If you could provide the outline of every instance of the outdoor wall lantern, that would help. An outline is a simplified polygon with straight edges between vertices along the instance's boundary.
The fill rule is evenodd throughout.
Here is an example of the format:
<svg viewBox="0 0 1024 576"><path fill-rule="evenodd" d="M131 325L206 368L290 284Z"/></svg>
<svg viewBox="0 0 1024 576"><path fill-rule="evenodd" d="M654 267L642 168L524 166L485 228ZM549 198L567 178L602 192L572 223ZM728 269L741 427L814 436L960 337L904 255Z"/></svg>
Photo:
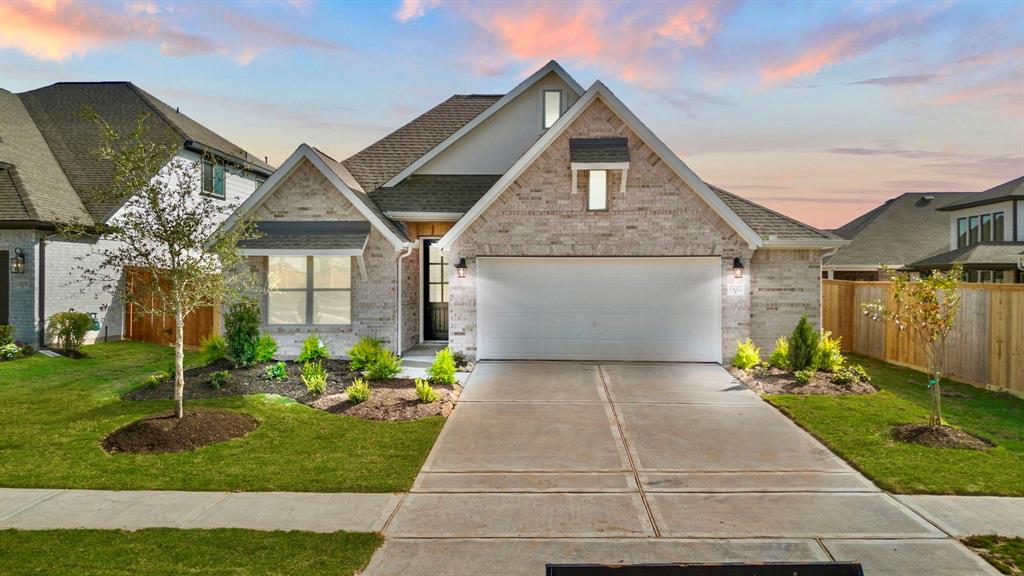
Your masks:
<svg viewBox="0 0 1024 576"><path fill-rule="evenodd" d="M25 272L25 258L23 250L18 246L15 250L15 256L10 259L10 272L20 274Z"/></svg>
<svg viewBox="0 0 1024 576"><path fill-rule="evenodd" d="M455 266L457 273L458 277L461 279L466 277L468 266L467 266L465 258L460 258L459 262Z"/></svg>
<svg viewBox="0 0 1024 576"><path fill-rule="evenodd" d="M734 278L743 278L743 271L744 267L739 257L734 257L733 262L733 272Z"/></svg>

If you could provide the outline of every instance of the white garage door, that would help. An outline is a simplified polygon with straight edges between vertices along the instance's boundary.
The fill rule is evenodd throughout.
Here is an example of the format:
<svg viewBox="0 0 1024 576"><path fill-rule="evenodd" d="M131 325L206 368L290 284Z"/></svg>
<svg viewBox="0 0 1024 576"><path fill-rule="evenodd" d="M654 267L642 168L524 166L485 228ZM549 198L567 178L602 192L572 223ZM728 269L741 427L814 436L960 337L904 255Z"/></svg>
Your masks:
<svg viewBox="0 0 1024 576"><path fill-rule="evenodd" d="M478 356L482 359L540 359L721 361L721 259L713 258L490 258L477 259L477 302Z"/></svg>

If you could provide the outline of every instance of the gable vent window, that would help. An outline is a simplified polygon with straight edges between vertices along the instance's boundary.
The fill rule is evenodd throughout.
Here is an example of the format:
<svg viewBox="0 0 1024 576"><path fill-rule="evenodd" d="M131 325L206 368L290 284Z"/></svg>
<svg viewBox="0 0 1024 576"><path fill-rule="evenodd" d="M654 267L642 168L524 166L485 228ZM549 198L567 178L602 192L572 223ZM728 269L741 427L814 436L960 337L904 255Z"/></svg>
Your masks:
<svg viewBox="0 0 1024 576"><path fill-rule="evenodd" d="M225 177L224 166L208 161L203 161L202 168L202 187L203 193L220 198L225 198Z"/></svg>
<svg viewBox="0 0 1024 576"><path fill-rule="evenodd" d="M588 210L595 211L601 211L608 209L607 170L590 170L588 176Z"/></svg>
<svg viewBox="0 0 1024 576"><path fill-rule="evenodd" d="M556 90L545 90L543 93L543 128L548 129L557 121L561 114L562 110L562 91Z"/></svg>

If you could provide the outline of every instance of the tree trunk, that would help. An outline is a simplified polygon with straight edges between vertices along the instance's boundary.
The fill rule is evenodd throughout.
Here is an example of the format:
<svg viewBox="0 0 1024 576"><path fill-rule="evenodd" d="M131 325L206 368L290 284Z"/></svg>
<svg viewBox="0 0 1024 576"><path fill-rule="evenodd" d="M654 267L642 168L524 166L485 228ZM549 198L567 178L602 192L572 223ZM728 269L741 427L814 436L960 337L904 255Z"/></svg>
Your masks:
<svg viewBox="0 0 1024 576"><path fill-rule="evenodd" d="M933 345L933 349L930 370L931 383L929 381L931 396L931 412L929 422L931 427L941 427L941 371L940 367L941 357L944 347L941 341L936 340Z"/></svg>
<svg viewBox="0 0 1024 576"><path fill-rule="evenodd" d="M183 366L184 351L183 348L184 316L181 311L181 307L177 307L175 314L175 411L175 418L183 418L184 371Z"/></svg>

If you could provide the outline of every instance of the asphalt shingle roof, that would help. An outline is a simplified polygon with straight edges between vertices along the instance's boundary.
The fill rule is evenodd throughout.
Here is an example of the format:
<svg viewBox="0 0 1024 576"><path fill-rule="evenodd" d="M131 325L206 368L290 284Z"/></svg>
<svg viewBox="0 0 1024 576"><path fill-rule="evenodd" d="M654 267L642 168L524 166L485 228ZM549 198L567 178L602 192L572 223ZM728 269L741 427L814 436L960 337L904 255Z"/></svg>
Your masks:
<svg viewBox="0 0 1024 576"><path fill-rule="evenodd" d="M629 161L628 139L621 137L613 138L572 138L569 142L571 163L616 163Z"/></svg>
<svg viewBox="0 0 1024 576"><path fill-rule="evenodd" d="M913 263L909 266L916 269L929 269L946 268L958 263L967 266L988 266L1010 268L1016 268L1018 260L1024 255L1024 243L1004 242L1006 243L982 243L968 246L926 258Z"/></svg>
<svg viewBox="0 0 1024 576"><path fill-rule="evenodd" d="M20 99L91 216L98 222L110 217L123 202L115 199L97 200L93 194L109 187L113 177L113 169L109 162L99 161L93 152L101 143L100 133L94 124L80 115L86 105L123 135L133 130L139 117L147 114L148 137L153 141L168 140L190 143L241 159L261 171L270 173L271 167L167 104L128 82L72 82L55 84L20 94Z"/></svg>
<svg viewBox="0 0 1024 576"><path fill-rule="evenodd" d="M29 220L31 217L26 207L19 188L18 181L14 167L10 165L0 163L0 223L4 220Z"/></svg>
<svg viewBox="0 0 1024 576"><path fill-rule="evenodd" d="M372 198L368 194L354 186L355 182L349 182L354 176L346 167L328 155L314 147L313 150L321 159L340 179L346 183L358 199L372 212L377 216L384 225L400 239L404 241L409 240L404 230L396 223L387 218L381 209Z"/></svg>
<svg viewBox="0 0 1024 576"><path fill-rule="evenodd" d="M239 246L244 249L308 249L319 250L362 249L366 243L370 228L369 222L363 221L258 221L255 225L260 237L239 242Z"/></svg>
<svg viewBox="0 0 1024 576"><path fill-rule="evenodd" d="M501 175L412 175L392 188L379 188L369 194L381 209L387 212L466 212L500 179Z"/></svg>
<svg viewBox="0 0 1024 576"><path fill-rule="evenodd" d="M907 193L889 201L835 231L837 235L851 240L850 244L841 248L823 263L830 266L905 266L922 259L949 251L949 215L939 209L974 194L950 192L946 193Z"/></svg>
<svg viewBox="0 0 1024 576"><path fill-rule="evenodd" d="M14 170L5 170L7 182L0 205L0 220L33 220L42 222L75 221L86 224L92 224L93 220L21 99L16 94L0 89L0 162L12 166Z"/></svg>
<svg viewBox="0 0 1024 576"><path fill-rule="evenodd" d="M1013 199L1024 199L1024 175L1013 180L1001 184L979 193L973 194L949 205L945 206L942 210L948 211L977 206Z"/></svg>
<svg viewBox="0 0 1024 576"><path fill-rule="evenodd" d="M764 240L813 240L824 239L833 240L838 238L829 232L820 230L774 211L713 185L708 184L709 188L733 211Z"/></svg>
<svg viewBox="0 0 1024 576"><path fill-rule="evenodd" d="M472 120L500 99L503 95L474 95L455 95L342 162L362 186L364 190L375 190Z"/></svg>

